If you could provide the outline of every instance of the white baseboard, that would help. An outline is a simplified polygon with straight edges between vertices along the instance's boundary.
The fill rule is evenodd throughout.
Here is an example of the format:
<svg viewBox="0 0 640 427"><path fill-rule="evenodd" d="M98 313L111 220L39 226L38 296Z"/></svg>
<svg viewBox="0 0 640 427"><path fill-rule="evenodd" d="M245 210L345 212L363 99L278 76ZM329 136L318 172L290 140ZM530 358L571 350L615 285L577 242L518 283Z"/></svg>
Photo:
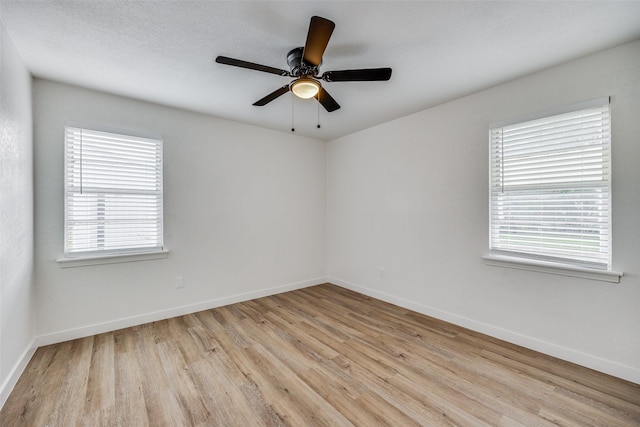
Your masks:
<svg viewBox="0 0 640 427"><path fill-rule="evenodd" d="M320 284L327 282L326 276L303 281L234 295L163 310L115 320L52 333L38 336L36 342L38 347L99 334L142 324L197 312L235 303L263 297Z"/></svg>
<svg viewBox="0 0 640 427"><path fill-rule="evenodd" d="M640 369L622 364L545 341L492 325L481 322L452 313L441 310L375 290L333 277L328 277L327 281L334 284L414 311L423 314L478 332L533 350L604 373L639 384L640 384Z"/></svg>
<svg viewBox="0 0 640 427"><path fill-rule="evenodd" d="M34 338L14 366L6 379L0 386L0 409L2 408L29 362L37 349L36 342L36 338Z"/></svg>

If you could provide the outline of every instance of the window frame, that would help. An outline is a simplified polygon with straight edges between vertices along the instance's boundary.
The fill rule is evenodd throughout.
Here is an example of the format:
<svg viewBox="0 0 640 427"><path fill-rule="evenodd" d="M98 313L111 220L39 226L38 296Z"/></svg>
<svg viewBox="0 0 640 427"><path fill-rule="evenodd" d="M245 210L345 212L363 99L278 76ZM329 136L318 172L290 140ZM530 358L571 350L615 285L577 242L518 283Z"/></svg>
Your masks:
<svg viewBox="0 0 640 427"><path fill-rule="evenodd" d="M500 248L493 247L493 229L494 221L493 214L494 204L493 200L495 183L493 178L495 157L493 151L492 132L511 126L560 115L598 107L608 106L610 115L610 97L604 97L527 116L490 124L489 129L489 238L489 254L484 256L485 263L490 265L554 273L607 281L618 282L622 273L611 270L612 264L612 216L611 203L612 197L611 176L610 169L608 175L608 220L607 224L608 230L607 261L606 265L591 265L575 259L560 258L556 256L549 257L539 254L505 250L504 247ZM611 127L611 119L609 115L609 137L607 166L611 167L611 147L610 143ZM540 185L541 189L545 185Z"/></svg>
<svg viewBox="0 0 640 427"><path fill-rule="evenodd" d="M124 130L107 128L98 126L67 122L64 129L64 206L63 221L64 225L63 246L64 256L57 260L62 267L73 267L77 266L135 261L150 259L166 258L168 252L164 247L164 193L163 172L164 164L163 141L162 137ZM144 195L151 195L156 198L153 214L157 228L153 235L153 246L141 244L126 247L99 249L97 245L85 250L74 250L70 246L70 232L69 228L70 216L70 195L78 194L77 184L73 185L69 180L69 174L72 173L70 163L75 160L70 157L69 149L71 144L70 135L74 130L90 132L94 136L101 135L112 137L114 141L104 143L105 151L109 144L117 144L125 140L132 145L126 148L139 149L134 144L155 144L151 150L156 156L156 160L146 164L147 168L155 163L155 168L145 178L154 182L155 191L141 188L134 189L135 185L129 188L125 184L115 181L112 187L105 184L96 184L103 192L98 191L94 194L101 194L106 197L120 197L125 194ZM125 214L126 209L114 202L119 215ZM105 154L106 162L116 162L116 157ZM120 172L122 177L127 171L128 164ZM81 156L74 161L84 161ZM133 216L125 218L130 220Z"/></svg>

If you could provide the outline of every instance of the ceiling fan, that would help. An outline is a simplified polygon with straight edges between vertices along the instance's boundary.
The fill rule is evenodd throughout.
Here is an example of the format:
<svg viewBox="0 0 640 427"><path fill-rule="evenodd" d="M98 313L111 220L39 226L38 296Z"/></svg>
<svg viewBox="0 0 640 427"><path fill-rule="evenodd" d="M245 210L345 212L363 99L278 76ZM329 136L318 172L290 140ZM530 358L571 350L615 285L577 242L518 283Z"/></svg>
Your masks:
<svg viewBox="0 0 640 427"><path fill-rule="evenodd" d="M315 98L329 113L341 107L322 86L320 80L328 82L361 81L385 81L391 78L392 68L377 68L329 71L325 72L320 75L319 68L322 63L322 57L335 27L335 23L327 19L317 16L312 16L310 23L305 46L292 49L287 55L287 61L290 71L218 55L215 62L223 64L275 74L288 77L294 77L293 81L277 89L254 103L255 106L263 106L290 91L299 97L305 99Z"/></svg>

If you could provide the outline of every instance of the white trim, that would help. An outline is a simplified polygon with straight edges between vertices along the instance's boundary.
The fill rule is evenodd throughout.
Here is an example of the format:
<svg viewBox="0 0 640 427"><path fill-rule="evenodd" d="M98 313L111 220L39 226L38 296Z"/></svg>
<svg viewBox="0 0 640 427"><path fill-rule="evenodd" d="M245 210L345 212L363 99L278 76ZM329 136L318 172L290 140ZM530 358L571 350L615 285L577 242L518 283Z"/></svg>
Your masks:
<svg viewBox="0 0 640 427"><path fill-rule="evenodd" d="M486 255L482 257L486 265L524 270L554 274L615 283L619 283L621 278L625 273L609 270L602 270L573 266L557 263L500 255Z"/></svg>
<svg viewBox="0 0 640 427"><path fill-rule="evenodd" d="M491 254L544 260L594 269L609 269L611 265L611 135L609 98L604 98L564 107L536 120L519 121L507 127L496 126L490 129L489 143L490 185L489 233ZM571 110L561 114L556 114L565 110Z"/></svg>
<svg viewBox="0 0 640 427"><path fill-rule="evenodd" d="M360 293L448 322L478 332L539 352L592 369L623 379L640 384L640 369L588 354L522 334L452 313L441 310L352 283L333 277L327 277L329 282Z"/></svg>
<svg viewBox="0 0 640 427"><path fill-rule="evenodd" d="M156 321L193 313L218 307L272 295L316 285L326 283L326 276L254 291L214 299L153 312L81 327L37 336L37 346L43 346L94 335Z"/></svg>
<svg viewBox="0 0 640 427"><path fill-rule="evenodd" d="M60 258L55 261L62 267L60 268L69 268L87 266L109 264L131 262L168 258L169 250L160 251L141 253L114 254L110 255L72 258Z"/></svg>
<svg viewBox="0 0 640 427"><path fill-rule="evenodd" d="M558 107L532 113L497 122L491 123L490 122L489 129L505 127L517 123L535 120L580 110L598 107L610 104L610 95L573 104Z"/></svg>
<svg viewBox="0 0 640 427"><path fill-rule="evenodd" d="M106 126L100 124L85 122L65 121L65 127L71 127L101 132L111 133L135 137L153 140L158 140L162 141L163 139L162 135L146 131L126 129Z"/></svg>
<svg viewBox="0 0 640 427"><path fill-rule="evenodd" d="M36 343L37 339L35 336L9 373L7 377L0 387L0 408L1 410L18 381L37 349Z"/></svg>
<svg viewBox="0 0 640 427"><path fill-rule="evenodd" d="M130 252L144 252L163 249L163 138L151 138L74 126L68 123L65 127L64 164L64 257L72 258L76 255L83 257L102 256L101 249L107 253L122 253L116 248L123 248ZM125 219L106 223L113 218ZM99 207L104 201L104 210Z"/></svg>

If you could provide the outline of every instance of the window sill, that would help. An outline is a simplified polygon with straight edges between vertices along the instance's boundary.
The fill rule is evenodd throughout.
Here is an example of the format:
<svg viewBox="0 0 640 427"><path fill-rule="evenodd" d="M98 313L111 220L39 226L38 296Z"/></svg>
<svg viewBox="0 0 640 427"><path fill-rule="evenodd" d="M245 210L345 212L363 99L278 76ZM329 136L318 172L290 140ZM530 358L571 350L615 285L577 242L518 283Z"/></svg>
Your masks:
<svg viewBox="0 0 640 427"><path fill-rule="evenodd" d="M514 257L499 255L486 255L482 257L486 265L540 272L603 281L614 283L619 283L623 273L609 270L601 270L571 266L562 264L543 261L532 260Z"/></svg>
<svg viewBox="0 0 640 427"><path fill-rule="evenodd" d="M142 253L118 254L112 255L71 258L62 258L55 260L62 268L68 268L119 263L132 262L168 258L169 250L162 250L162 251Z"/></svg>

